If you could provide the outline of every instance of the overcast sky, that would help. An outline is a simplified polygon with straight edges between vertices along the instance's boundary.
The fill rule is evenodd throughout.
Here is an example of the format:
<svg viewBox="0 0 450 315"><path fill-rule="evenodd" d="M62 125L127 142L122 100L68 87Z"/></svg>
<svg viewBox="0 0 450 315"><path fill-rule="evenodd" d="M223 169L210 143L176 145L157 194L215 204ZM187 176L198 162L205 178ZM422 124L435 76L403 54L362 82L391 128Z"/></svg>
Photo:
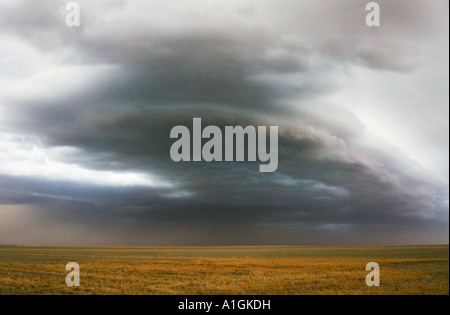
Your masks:
<svg viewBox="0 0 450 315"><path fill-rule="evenodd" d="M276 245L415 244L448 243L449 231L449 5L447 0L380 0L382 26L371 28L365 25L367 0L170 0L80 0L81 27L66 27L65 0L1 0L0 5L0 244L61 245ZM259 173L259 163L174 163L170 157L170 130L177 125L192 126L193 117L200 117L204 126L279 126L279 167L275 173Z"/></svg>

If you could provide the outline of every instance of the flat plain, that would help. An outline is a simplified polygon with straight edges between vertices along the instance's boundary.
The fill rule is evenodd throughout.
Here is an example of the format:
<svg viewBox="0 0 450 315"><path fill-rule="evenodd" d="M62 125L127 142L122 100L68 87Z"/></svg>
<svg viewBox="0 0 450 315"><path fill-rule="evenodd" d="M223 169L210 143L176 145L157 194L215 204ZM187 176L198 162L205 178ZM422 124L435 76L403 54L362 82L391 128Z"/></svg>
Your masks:
<svg viewBox="0 0 450 315"><path fill-rule="evenodd" d="M360 247L181 247L34 247L0 246L0 295L15 294L61 294L114 295L118 294L181 295L298 295L321 294L377 295L408 294L415 295L430 294L449 295L449 245L436 246L394 246ZM370 261L380 264L381 287L367 287L365 279L368 273L364 268ZM80 287L67 287L65 280L68 272L64 269L69 261L80 264Z"/></svg>

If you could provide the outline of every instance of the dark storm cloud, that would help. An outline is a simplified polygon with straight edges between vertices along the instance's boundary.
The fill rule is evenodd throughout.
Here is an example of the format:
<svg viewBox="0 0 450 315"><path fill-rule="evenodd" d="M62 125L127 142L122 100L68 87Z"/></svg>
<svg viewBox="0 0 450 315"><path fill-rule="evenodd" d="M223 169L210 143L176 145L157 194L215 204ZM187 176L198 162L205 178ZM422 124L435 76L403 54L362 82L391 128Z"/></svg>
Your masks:
<svg viewBox="0 0 450 315"><path fill-rule="evenodd" d="M55 194L32 204L33 211L21 219L22 223L33 222L32 236L40 235L40 240L48 244L90 244L94 245L123 244L143 245L154 244L166 245L251 244L309 244L336 244L342 241L353 244L359 242L348 235L361 234L359 241L370 243L384 242L389 243L405 241L402 235L412 227L430 235L421 236L424 241L434 234L428 222L415 217L402 217L395 211L379 211L380 202L373 196L373 192L367 193L367 201L354 200L317 198L321 195L316 193L317 200L298 187L284 190L279 189L263 200L244 196L238 192L228 191L232 195L195 198L191 200L166 198L158 195L147 189L102 189L91 187L72 185L57 185L40 181L31 182L5 179L9 182L13 182L38 196L40 191L49 194ZM377 197L391 198L381 204L387 207L395 207L405 202L383 191ZM61 227L66 231L59 240L49 239L47 233L52 231L58 234ZM22 231L21 235L27 244L37 242L27 232ZM295 198L295 192L305 195ZM7 224L1 234L9 230ZM445 224L439 223L440 229L445 228ZM21 214L21 210L16 209L12 211Z"/></svg>
<svg viewBox="0 0 450 315"><path fill-rule="evenodd" d="M81 150L64 158L64 162L82 165L86 169L110 171L137 171L159 176L175 184L170 187L97 187L88 183L69 183L57 180L0 177L0 206L28 206L38 227L52 226L54 235L62 235L57 226L68 226L72 234L63 238L66 243L129 244L251 244L352 242L352 236L366 243L406 241L414 242L441 241L448 228L448 213L442 203L448 197L439 184L425 177L400 155L386 146L374 147L359 143L365 128L355 115L338 104L327 104L319 99L334 92L340 87L331 77L350 64L402 73L413 70L418 64L415 45L409 34L412 28L424 36L431 23L418 2L408 6L383 2L382 6L390 7L384 21L392 24L392 39L381 39L376 30L370 31L356 22L355 11L364 13L365 1L351 1L343 8L336 8L336 1L318 5L320 14L337 14L332 24L316 24L319 34L312 30L307 40L292 35L305 25L294 21L294 13L304 7L290 1L270 5L290 5L292 12L285 10L268 23L274 27L248 26L244 23L201 29L191 20L175 31L150 24L140 18L136 21L125 8L126 1L116 1L114 6L93 6L84 12L83 28L75 29L64 28L64 4L56 9L53 1L44 1L38 6L20 1L4 5L0 12L2 32L21 38L59 61L65 67L107 67L95 79L66 93L57 90L21 97L6 94L1 97L7 117L0 131L38 137L45 147L74 147ZM280 160L277 174L261 174L254 163L175 163L170 160L170 129L177 125L191 126L193 117L201 117L204 125L280 125ZM427 239L411 235L412 230L433 231L433 226L441 232ZM119 17L122 9L125 14L117 24L95 22L108 16ZM43 234L38 233L43 243L56 243ZM288 19L286 24L276 22L278 18ZM32 238L23 232L24 243ZM387 234L374 239L381 232Z"/></svg>

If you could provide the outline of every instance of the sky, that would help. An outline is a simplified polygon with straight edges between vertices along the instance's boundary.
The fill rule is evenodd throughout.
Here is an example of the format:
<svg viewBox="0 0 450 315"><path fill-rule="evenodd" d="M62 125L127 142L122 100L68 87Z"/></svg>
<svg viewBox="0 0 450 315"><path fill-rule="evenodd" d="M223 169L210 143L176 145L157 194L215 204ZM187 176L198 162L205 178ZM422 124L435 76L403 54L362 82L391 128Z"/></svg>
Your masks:
<svg viewBox="0 0 450 315"><path fill-rule="evenodd" d="M157 246L427 244L449 243L449 3L445 0L380 0L381 27L366 26L366 0L213 0L150 0L80 0L81 27L66 26L66 0L1 0L0 5L0 244L37 245L142 245ZM170 157L170 129L181 124L190 128L194 117L201 118L203 126L279 126L279 164L276 173L260 173L259 162L175 162Z"/></svg>

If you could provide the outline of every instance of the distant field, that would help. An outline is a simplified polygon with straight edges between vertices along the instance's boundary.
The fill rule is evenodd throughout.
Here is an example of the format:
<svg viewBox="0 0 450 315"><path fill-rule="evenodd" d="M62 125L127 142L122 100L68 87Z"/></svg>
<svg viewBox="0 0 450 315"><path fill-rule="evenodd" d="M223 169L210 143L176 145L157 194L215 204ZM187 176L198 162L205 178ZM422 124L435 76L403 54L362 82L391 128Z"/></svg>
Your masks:
<svg viewBox="0 0 450 315"><path fill-rule="evenodd" d="M234 247L194 248L88 248L0 247L0 294L176 294L187 295L232 294L269 295L340 294L449 294L449 246L399 246L395 247ZM65 283L65 265L70 262L77 262L81 269L81 286L68 288ZM364 267L373 260L381 266L381 287L367 287L365 283L367 272Z"/></svg>

